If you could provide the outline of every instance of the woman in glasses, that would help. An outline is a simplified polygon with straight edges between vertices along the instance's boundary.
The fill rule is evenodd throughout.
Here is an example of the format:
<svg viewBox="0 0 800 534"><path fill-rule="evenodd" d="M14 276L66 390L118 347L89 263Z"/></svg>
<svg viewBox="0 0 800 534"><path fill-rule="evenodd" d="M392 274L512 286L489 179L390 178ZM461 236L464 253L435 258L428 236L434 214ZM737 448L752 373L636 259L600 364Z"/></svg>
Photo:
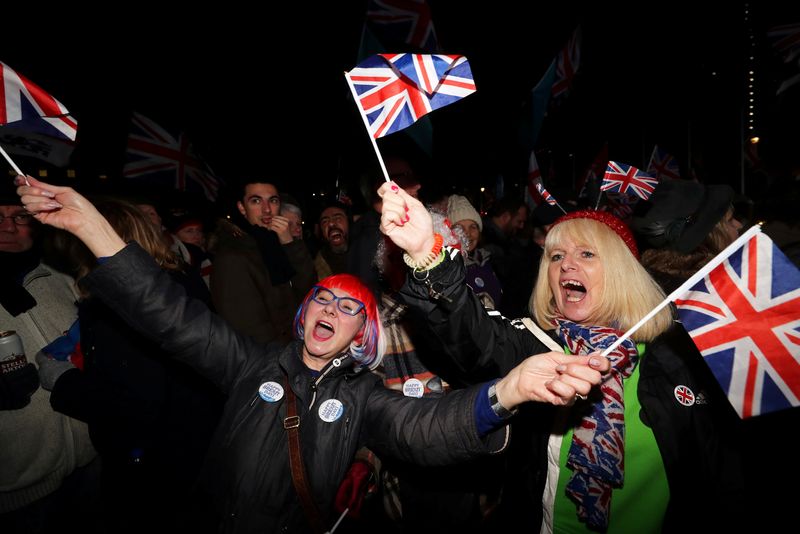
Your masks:
<svg viewBox="0 0 800 534"><path fill-rule="evenodd" d="M203 529L231 532L320 531L334 523L333 501L358 448L364 447L414 463L432 465L458 462L472 457L502 451L508 439L504 422L518 404L530 400L562 405L570 403L576 394L587 394L609 365L595 354L577 358L550 352L529 358L502 379L433 399L414 399L383 388L379 378L366 370L380 362L383 351L382 327L373 295L356 277L338 274L322 280L305 298L295 317L296 340L287 346L261 345L248 337L238 335L222 319L186 296L136 243L126 244L93 206L73 189L49 185L28 177L29 187L20 176L16 181L23 202L39 221L74 233L100 259L101 265L82 280L95 297L112 304L130 325L156 341L176 359L188 363L218 385L229 396L206 461L197 510L213 514L199 523ZM296 428L299 438L289 445Z"/></svg>

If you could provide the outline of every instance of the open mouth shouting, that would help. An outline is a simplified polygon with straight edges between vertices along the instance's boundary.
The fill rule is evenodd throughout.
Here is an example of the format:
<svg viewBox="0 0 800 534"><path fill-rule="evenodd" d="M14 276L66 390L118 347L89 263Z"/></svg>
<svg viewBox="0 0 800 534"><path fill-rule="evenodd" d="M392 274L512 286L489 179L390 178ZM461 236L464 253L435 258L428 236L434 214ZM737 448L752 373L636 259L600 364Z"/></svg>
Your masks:
<svg viewBox="0 0 800 534"><path fill-rule="evenodd" d="M319 320L315 325L312 331L313 338L317 341L324 342L328 340L333 337L335 333L335 329L333 325L327 321Z"/></svg>
<svg viewBox="0 0 800 534"><path fill-rule="evenodd" d="M584 285L577 280L565 279L560 282L561 287L566 301L572 303L580 302L586 297L587 291Z"/></svg>

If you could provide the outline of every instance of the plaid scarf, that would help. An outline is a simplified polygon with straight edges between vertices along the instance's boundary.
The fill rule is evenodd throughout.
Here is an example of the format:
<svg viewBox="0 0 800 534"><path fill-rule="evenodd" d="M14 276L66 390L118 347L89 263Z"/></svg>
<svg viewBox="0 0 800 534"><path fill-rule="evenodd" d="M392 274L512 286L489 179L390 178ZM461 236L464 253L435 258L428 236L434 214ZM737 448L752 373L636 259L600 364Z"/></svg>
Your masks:
<svg viewBox="0 0 800 534"><path fill-rule="evenodd" d="M623 379L629 377L637 365L639 358L635 343L628 338L607 356L611 363L611 371L600 386L602 397L594 401L589 410L575 429L567 460L567 466L574 471L566 487L566 493L576 504L579 519L597 530L607 530L612 489L622 487L624 476L624 416ZM556 333L573 354L587 354L595 350L605 349L617 340L622 333L610 327L586 327L563 318L558 318Z"/></svg>

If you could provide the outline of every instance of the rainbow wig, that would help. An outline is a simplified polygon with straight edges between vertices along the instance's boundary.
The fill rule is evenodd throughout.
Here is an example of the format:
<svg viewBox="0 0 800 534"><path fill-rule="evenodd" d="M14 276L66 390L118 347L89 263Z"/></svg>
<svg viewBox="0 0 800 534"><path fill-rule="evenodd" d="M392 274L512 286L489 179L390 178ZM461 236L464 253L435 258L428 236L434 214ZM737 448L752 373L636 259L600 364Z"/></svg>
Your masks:
<svg viewBox="0 0 800 534"><path fill-rule="evenodd" d="M331 290L338 289L346 292L352 297L364 303L364 310L366 317L364 325L351 342L349 353L359 365L373 369L379 365L385 352L385 342L381 320L374 295L357 277L349 274L337 274L325 278L316 284ZM312 288L307 294L297 312L294 321L294 327L295 337L302 340L304 336L304 323L307 307L315 290Z"/></svg>

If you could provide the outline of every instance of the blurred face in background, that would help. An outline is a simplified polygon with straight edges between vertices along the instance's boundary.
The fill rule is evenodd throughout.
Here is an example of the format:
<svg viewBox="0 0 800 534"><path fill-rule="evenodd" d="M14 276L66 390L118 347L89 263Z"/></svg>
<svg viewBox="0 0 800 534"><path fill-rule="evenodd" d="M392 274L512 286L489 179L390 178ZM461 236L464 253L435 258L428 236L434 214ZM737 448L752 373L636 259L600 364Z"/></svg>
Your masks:
<svg viewBox="0 0 800 534"><path fill-rule="evenodd" d="M136 204L137 208L148 218L159 232L163 231L162 230L162 220L160 216L154 206L150 204Z"/></svg>
<svg viewBox="0 0 800 534"><path fill-rule="evenodd" d="M518 210L517 213L512 216L510 223L510 230L512 235L517 233L524 228L527 220L527 209L525 206L521 206Z"/></svg>
<svg viewBox="0 0 800 534"><path fill-rule="evenodd" d="M205 248L205 233L204 235L202 224L187 224L174 233L182 242L191 244L199 247L203 249Z"/></svg>
<svg viewBox="0 0 800 534"><path fill-rule="evenodd" d="M465 219L457 222L452 226L456 227L460 227L464 232L468 240L467 251L469 253L473 252L477 247L480 237L480 231L477 222L470 219Z"/></svg>
<svg viewBox="0 0 800 534"><path fill-rule="evenodd" d="M301 240L303 237L303 225L301 217L297 213L293 211L283 211L282 215L289 221L289 229L292 236L293 240Z"/></svg>
<svg viewBox="0 0 800 534"><path fill-rule="evenodd" d="M21 206L6 205L0 207L0 216L4 217L0 225L0 252L5 252L18 253L30 250L33 246L34 240L33 238L35 219L27 213L25 209Z"/></svg>
<svg viewBox="0 0 800 534"><path fill-rule="evenodd" d="M348 247L348 240L349 224L347 215L341 208L335 207L329 207L322 211L319 219L320 231L324 240L328 243L333 252L340 253L346 252Z"/></svg>
<svg viewBox="0 0 800 534"><path fill-rule="evenodd" d="M281 201L276 188L272 184L264 183L252 183L246 185L243 199L236 204L240 212L250 224L260 226L265 228L269 228L273 216L280 214Z"/></svg>

